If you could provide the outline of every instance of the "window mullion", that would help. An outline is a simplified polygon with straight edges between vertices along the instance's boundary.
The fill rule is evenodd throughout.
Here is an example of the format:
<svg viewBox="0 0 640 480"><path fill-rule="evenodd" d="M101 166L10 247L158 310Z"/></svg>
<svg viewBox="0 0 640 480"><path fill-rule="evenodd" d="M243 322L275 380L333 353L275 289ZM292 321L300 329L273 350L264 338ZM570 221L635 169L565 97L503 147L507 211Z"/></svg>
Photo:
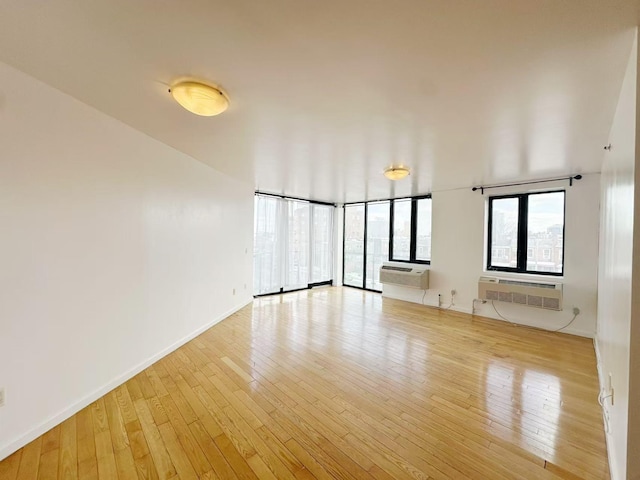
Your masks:
<svg viewBox="0 0 640 480"><path fill-rule="evenodd" d="M528 230L528 195L519 195L519 207L518 230L518 240L517 244L518 252L517 267L519 271L526 271L527 261L527 254L528 242L527 238Z"/></svg>
<svg viewBox="0 0 640 480"><path fill-rule="evenodd" d="M393 261L393 253L394 231L394 200L392 199L389 203L390 207L390 211L389 238L389 259Z"/></svg>
<svg viewBox="0 0 640 480"><path fill-rule="evenodd" d="M410 241L410 245L409 260L412 262L416 260L417 234L417 201L414 197L411 202L411 224Z"/></svg>
<svg viewBox="0 0 640 480"><path fill-rule="evenodd" d="M488 270L493 267L492 250L492 245L493 237L492 233L493 227L493 203L494 199L489 197L488 223L487 236L487 260L486 264Z"/></svg>
<svg viewBox="0 0 640 480"><path fill-rule="evenodd" d="M367 255L368 233L368 203L364 203L364 230L363 253L363 277L362 288L366 288L367 282L366 284L367 274L366 276L367 270Z"/></svg>

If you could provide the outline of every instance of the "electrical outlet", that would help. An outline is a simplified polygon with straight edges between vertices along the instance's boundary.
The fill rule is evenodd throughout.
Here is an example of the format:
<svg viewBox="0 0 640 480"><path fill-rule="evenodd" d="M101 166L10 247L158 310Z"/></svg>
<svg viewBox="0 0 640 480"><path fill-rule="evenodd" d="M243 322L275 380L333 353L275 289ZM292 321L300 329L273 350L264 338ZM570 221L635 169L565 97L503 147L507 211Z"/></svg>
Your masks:
<svg viewBox="0 0 640 480"><path fill-rule="evenodd" d="M5 404L5 390L4 388L0 388L0 407L3 407Z"/></svg>
<svg viewBox="0 0 640 480"><path fill-rule="evenodd" d="M613 373L609 372L608 377L608 384L607 389L608 391L612 391L613 390L612 381L612 374Z"/></svg>
<svg viewBox="0 0 640 480"><path fill-rule="evenodd" d="M577 307L573 307L573 314L577 316L578 315L580 314L580 309Z"/></svg>
<svg viewBox="0 0 640 480"><path fill-rule="evenodd" d="M457 292L455 289L452 289L450 293L451 293L451 296L455 296Z"/></svg>

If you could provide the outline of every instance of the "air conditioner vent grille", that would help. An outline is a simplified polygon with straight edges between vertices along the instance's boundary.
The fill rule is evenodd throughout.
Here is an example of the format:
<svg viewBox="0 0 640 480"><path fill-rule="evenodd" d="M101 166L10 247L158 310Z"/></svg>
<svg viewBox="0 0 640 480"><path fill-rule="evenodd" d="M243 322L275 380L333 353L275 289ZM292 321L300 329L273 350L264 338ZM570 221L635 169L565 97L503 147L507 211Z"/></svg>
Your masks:
<svg viewBox="0 0 640 480"><path fill-rule="evenodd" d="M510 292L499 292L499 297L498 299L499 301L508 302L512 303L513 299L512 298L512 293Z"/></svg>
<svg viewBox="0 0 640 480"><path fill-rule="evenodd" d="M510 285L514 285L530 287L541 288L548 288L555 289L556 285L554 284L540 283L509 280L500 279L498 284Z"/></svg>
<svg viewBox="0 0 640 480"><path fill-rule="evenodd" d="M559 299L553 298L543 297L543 308L544 308L555 310L560 310Z"/></svg>
<svg viewBox="0 0 640 480"><path fill-rule="evenodd" d="M527 305L537 307L542 307L542 301L543 297L534 295L528 295L527 304Z"/></svg>
<svg viewBox="0 0 640 480"><path fill-rule="evenodd" d="M514 292L513 295L513 303L515 303L525 305L527 304L527 295L522 293Z"/></svg>
<svg viewBox="0 0 640 480"><path fill-rule="evenodd" d="M413 270L412 268L395 266L387 265L385 265L381 267L381 269L386 270L398 271L405 272L410 272Z"/></svg>
<svg viewBox="0 0 640 480"><path fill-rule="evenodd" d="M520 281L500 279L493 277L480 277L478 284L478 298L493 301L497 301L553 310L562 310L562 303L563 291L562 284L539 283L527 281Z"/></svg>

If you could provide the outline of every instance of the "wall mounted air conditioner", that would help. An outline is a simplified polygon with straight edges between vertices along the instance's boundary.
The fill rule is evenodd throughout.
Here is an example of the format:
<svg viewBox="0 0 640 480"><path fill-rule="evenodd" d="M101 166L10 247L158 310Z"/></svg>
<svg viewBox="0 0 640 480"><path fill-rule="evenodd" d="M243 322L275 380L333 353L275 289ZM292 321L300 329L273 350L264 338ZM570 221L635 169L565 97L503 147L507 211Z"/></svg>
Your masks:
<svg viewBox="0 0 640 480"><path fill-rule="evenodd" d="M390 264L384 263L380 270L380 283L387 284L397 285L424 290L428 289L429 285L429 271L425 265L411 265L413 264L400 265Z"/></svg>
<svg viewBox="0 0 640 480"><path fill-rule="evenodd" d="M484 300L505 302L553 310L562 310L563 285L559 283L524 281L501 279L494 277L486 277L482 276L479 280L478 287L478 298Z"/></svg>

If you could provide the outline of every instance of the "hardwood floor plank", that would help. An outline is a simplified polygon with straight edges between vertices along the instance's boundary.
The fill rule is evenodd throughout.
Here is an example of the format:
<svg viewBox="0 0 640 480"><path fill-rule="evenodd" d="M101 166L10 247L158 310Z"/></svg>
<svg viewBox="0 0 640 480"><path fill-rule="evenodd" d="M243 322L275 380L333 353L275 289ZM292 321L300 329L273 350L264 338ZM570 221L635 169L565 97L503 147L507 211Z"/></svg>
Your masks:
<svg viewBox="0 0 640 480"><path fill-rule="evenodd" d="M0 479L14 480L17 477L23 453L22 449L18 451L9 456L6 460L0 463Z"/></svg>
<svg viewBox="0 0 640 480"><path fill-rule="evenodd" d="M244 456L240 454L226 434L224 433L214 438L214 442L224 456L239 479L246 480L250 480L258 478L253 471L247 462Z"/></svg>
<svg viewBox="0 0 640 480"><path fill-rule="evenodd" d="M78 478L78 462L77 439L77 418L73 416L61 423L60 448L58 466L58 478L63 479L74 480Z"/></svg>
<svg viewBox="0 0 640 480"><path fill-rule="evenodd" d="M60 445L60 432L61 426L59 425L46 432L42 437L42 455L51 451L59 449Z"/></svg>
<svg viewBox="0 0 640 480"><path fill-rule="evenodd" d="M127 434L129 443L129 447L132 453L133 458L136 459L149 455L149 448L140 423L137 419L134 421L126 424L125 427Z"/></svg>
<svg viewBox="0 0 640 480"><path fill-rule="evenodd" d="M113 392L115 395L117 402L123 421L125 425L129 423L137 420L137 415L131 398L126 383L116 388Z"/></svg>
<svg viewBox="0 0 640 480"><path fill-rule="evenodd" d="M58 463L59 453L57 449L53 449L43 453L40 458L40 463L38 471L38 480L48 480L52 479L57 478L58 468Z"/></svg>
<svg viewBox="0 0 640 480"><path fill-rule="evenodd" d="M148 454L141 457L135 458L134 461L138 480L159 480L158 474L152 458L150 454Z"/></svg>
<svg viewBox="0 0 640 480"><path fill-rule="evenodd" d="M159 477L162 480L171 478L177 474L171 459L168 453L157 426L155 424L147 403L145 399L142 398L134 401L134 404L141 426L148 447Z"/></svg>
<svg viewBox="0 0 640 480"><path fill-rule="evenodd" d="M96 434L95 436L98 473L98 478L118 478L115 458L111 440L111 435L109 431L104 431Z"/></svg>
<svg viewBox="0 0 640 480"><path fill-rule="evenodd" d="M319 480L330 480L335 478L327 472L319 462L304 448L294 439L290 438L285 444L289 451L304 465L307 470L311 472L313 476Z"/></svg>
<svg viewBox="0 0 640 480"><path fill-rule="evenodd" d="M146 374L155 392L156 396L163 396L169 394L165 387L161 380L161 379L156 370L155 365L153 365L145 370L145 374Z"/></svg>
<svg viewBox="0 0 640 480"><path fill-rule="evenodd" d="M181 479L190 480L188 479L197 480L198 476L183 449L181 447L177 436L174 430L170 424L164 424L157 427L164 441L164 443L178 474Z"/></svg>
<svg viewBox="0 0 640 480"><path fill-rule="evenodd" d="M158 397L155 396L148 399L148 404L155 424L158 426L169 421L169 419L162 403Z"/></svg>
<svg viewBox="0 0 640 480"><path fill-rule="evenodd" d="M17 476L17 480L33 480L37 479L42 443L42 437L39 437L25 446L22 450L22 455Z"/></svg>
<svg viewBox="0 0 640 480"><path fill-rule="evenodd" d="M219 478L226 479L235 479L237 476L213 440L216 437L212 437L206 428L198 421L192 423L189 427L193 435L215 473Z"/></svg>
<svg viewBox="0 0 640 480"><path fill-rule="evenodd" d="M177 407L168 394L161 399L166 411L173 431L181 446L182 450L186 455L197 475L202 475L207 472L209 472L212 468L206 457L200 448L196 440L180 414Z"/></svg>

